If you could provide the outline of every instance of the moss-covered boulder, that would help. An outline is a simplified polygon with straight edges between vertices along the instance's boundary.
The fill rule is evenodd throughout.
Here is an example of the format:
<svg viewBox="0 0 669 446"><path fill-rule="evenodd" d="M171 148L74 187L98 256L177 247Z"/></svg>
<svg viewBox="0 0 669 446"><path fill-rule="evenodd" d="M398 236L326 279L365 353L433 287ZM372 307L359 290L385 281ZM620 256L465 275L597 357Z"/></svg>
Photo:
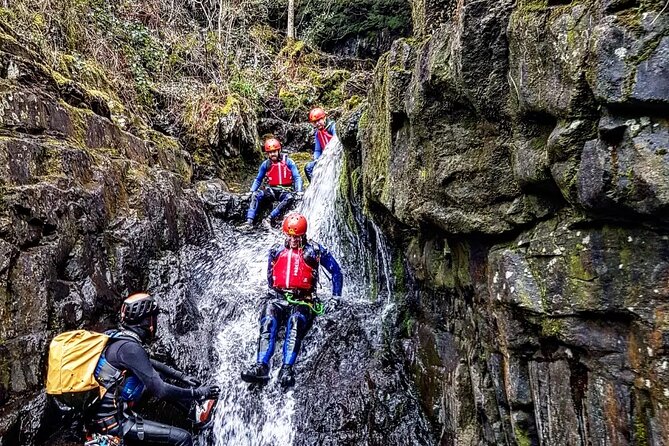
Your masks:
<svg viewBox="0 0 669 446"><path fill-rule="evenodd" d="M47 416L43 382L48 341L59 331L91 325L105 317L114 320L122 298L130 292L157 286L155 278L161 267L147 267L151 261L187 244L205 242L209 226L204 207L191 185L192 169L190 156L177 140L145 128L135 134L127 132L90 101L86 86L70 80L66 89L54 73L26 55L30 53L9 37L0 36L0 126L3 135L0 140L0 250L3 260L0 264L0 403L4 415L0 424L0 443L30 445L54 429Z"/></svg>
<svg viewBox="0 0 669 446"><path fill-rule="evenodd" d="M351 141L348 133L341 134L351 147L349 160L360 161L348 169L360 172L367 213L381 222L403 257L404 270L396 272L409 287L396 294L401 314L394 326L405 353L404 361L424 410L440 430L446 444L651 444L667 437L666 315L667 270L666 198L667 194L666 49L667 29L663 1L591 0L582 1L524 0L516 2L412 1L416 39L398 40L378 62L367 105L357 122L359 141Z"/></svg>
<svg viewBox="0 0 669 446"><path fill-rule="evenodd" d="M657 220L666 222L669 217L669 120L647 116L626 118L622 117L604 117L600 120L599 129L600 139L587 141L584 147L577 176L579 201L583 207L596 214L602 214L615 218L633 218L638 215L647 220Z"/></svg>
<svg viewBox="0 0 669 446"><path fill-rule="evenodd" d="M527 365L526 386L532 389L531 401L520 405L519 410L533 405L540 436L558 442L580 442L598 438L617 438L625 444L634 444L636 436L635 426L642 425L646 435L662 439L667 433L660 420L667 418L664 392L667 376L653 372L658 360L656 353L666 348L666 328L657 316L663 309L668 289L667 237L664 233L641 229L623 229L611 226L577 229L582 222L567 217L542 223L531 231L522 234L508 246L495 248L490 252L488 279L490 306L499 330L491 335L499 337L505 358L521 355L532 358ZM551 419L558 413L573 420L588 420L587 428L577 433L563 428L554 430ZM505 370L500 390L509 396L520 383Z"/></svg>

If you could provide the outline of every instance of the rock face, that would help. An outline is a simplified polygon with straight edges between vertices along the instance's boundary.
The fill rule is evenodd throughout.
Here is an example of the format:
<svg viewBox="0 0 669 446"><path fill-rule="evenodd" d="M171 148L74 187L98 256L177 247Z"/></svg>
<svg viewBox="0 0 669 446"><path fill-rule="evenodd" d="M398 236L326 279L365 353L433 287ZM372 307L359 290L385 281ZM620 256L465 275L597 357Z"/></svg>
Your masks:
<svg viewBox="0 0 669 446"><path fill-rule="evenodd" d="M669 19L662 1L422 1L412 1L415 39L398 40L379 61L364 113L352 116L341 138L348 144L350 171L358 172L367 211L387 229L404 264L406 293L399 301L404 311L397 322L405 363L420 394L423 410L433 420L438 444L598 445L665 444L669 441L669 397L667 301L669 290L668 200L669 170L669 78L668 63Z"/></svg>
<svg viewBox="0 0 669 446"><path fill-rule="evenodd" d="M80 327L88 321L105 319L105 328L113 324L121 301L129 292L146 289L160 289L168 279L175 297L169 305L188 306L188 291L179 292L178 257L174 253L185 244L196 244L207 238L209 227L203 204L190 182L191 168L189 157L175 140L148 130L142 137L123 131L105 116L104 108L94 106L84 95L75 100L71 90L57 83L49 70L38 63L39 57L20 45L10 36L3 34L0 39L0 322L0 444L29 445L51 427L40 424L46 417L43 389L48 341L59 331Z"/></svg>

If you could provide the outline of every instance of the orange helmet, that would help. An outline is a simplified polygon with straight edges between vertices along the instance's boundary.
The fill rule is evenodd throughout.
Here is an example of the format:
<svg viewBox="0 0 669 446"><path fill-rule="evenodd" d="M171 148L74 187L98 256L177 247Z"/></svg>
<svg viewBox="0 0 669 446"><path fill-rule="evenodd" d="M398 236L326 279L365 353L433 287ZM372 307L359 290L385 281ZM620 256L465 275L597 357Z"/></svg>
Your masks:
<svg viewBox="0 0 669 446"><path fill-rule="evenodd" d="M293 213L286 216L283 222L282 227L283 232L287 235L296 236L301 236L306 234L307 228L307 220L305 216L297 213Z"/></svg>
<svg viewBox="0 0 669 446"><path fill-rule="evenodd" d="M325 112L322 108L318 107L312 109L309 114L309 121L311 122L315 122L321 119L326 117L326 113Z"/></svg>
<svg viewBox="0 0 669 446"><path fill-rule="evenodd" d="M280 151L281 149L281 145L279 141L275 138L270 138L265 141L264 146L264 152Z"/></svg>

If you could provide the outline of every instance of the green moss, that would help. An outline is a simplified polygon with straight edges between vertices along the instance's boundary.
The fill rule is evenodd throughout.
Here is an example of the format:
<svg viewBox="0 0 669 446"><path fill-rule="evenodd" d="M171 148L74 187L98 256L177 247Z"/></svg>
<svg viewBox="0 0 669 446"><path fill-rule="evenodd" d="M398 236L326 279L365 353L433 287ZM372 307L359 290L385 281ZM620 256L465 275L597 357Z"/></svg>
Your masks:
<svg viewBox="0 0 669 446"><path fill-rule="evenodd" d="M413 330L416 324L416 320L407 313L404 318L401 324L403 335L408 338L412 336L413 332Z"/></svg>
<svg viewBox="0 0 669 446"><path fill-rule="evenodd" d="M296 56L303 50L305 45L304 41L298 40L295 41L291 43L293 44L288 46L288 56L292 58Z"/></svg>
<svg viewBox="0 0 669 446"><path fill-rule="evenodd" d="M306 46L304 41L300 40L289 40L287 45L279 51L279 58L282 58L294 61L298 59L307 52L311 52L311 50Z"/></svg>
<svg viewBox="0 0 669 446"><path fill-rule="evenodd" d="M370 147L368 159L364 167L364 175L366 192L371 199L380 203L387 207L391 207L393 191L389 181L390 173L389 169L392 138L390 126L390 114L386 108L386 104L388 91L387 87L389 63L389 53L385 53L379 60L375 72L375 81L371 87L369 97L370 99L367 118L361 119L364 131L363 144Z"/></svg>
<svg viewBox="0 0 669 446"><path fill-rule="evenodd" d="M392 265L392 269L394 281L394 291L401 293L406 292L406 273L403 261L403 256L401 252L398 252L394 257Z"/></svg>
<svg viewBox="0 0 669 446"><path fill-rule="evenodd" d="M1 21L5 23L11 23L16 20L17 20L17 17L15 11L10 8L0 7L0 21Z"/></svg>
<svg viewBox="0 0 669 446"><path fill-rule="evenodd" d="M239 99L235 97L236 96L231 94L226 97L226 101L224 105L218 109L215 115L220 116L226 116L230 114L234 111L239 111L240 103Z"/></svg>
<svg viewBox="0 0 669 446"><path fill-rule="evenodd" d="M285 109L290 112L294 112L303 106L303 99L296 93L285 88L281 88L279 91L279 97Z"/></svg>
<svg viewBox="0 0 669 446"><path fill-rule="evenodd" d="M597 277L595 273L589 268L584 264L584 256L587 256L588 251L580 251L573 253L569 255L568 276L581 280L588 281L592 280Z"/></svg>
<svg viewBox="0 0 669 446"><path fill-rule="evenodd" d="M531 446L532 444L527 431L522 429L517 426L514 426L514 434L516 441L517 446Z"/></svg>
<svg viewBox="0 0 669 446"><path fill-rule="evenodd" d="M564 328L564 323L562 320L553 318L546 318L541 320L541 330L542 336L551 337L558 337L562 332Z"/></svg>
<svg viewBox="0 0 669 446"><path fill-rule="evenodd" d="M211 165L215 164L211 151L205 149L199 146L193 154L193 161L197 164L205 166Z"/></svg>
<svg viewBox="0 0 669 446"><path fill-rule="evenodd" d="M366 109L362 114L358 122L358 128L362 130L366 129L366 128L368 124L368 110Z"/></svg>
<svg viewBox="0 0 669 446"><path fill-rule="evenodd" d="M186 103L183 115L183 123L190 137L194 139L198 148L211 146L212 143L216 141L219 121L223 118L231 115L236 116L241 116L252 112L252 106L249 101L233 93L227 93L216 87L212 86L199 95L193 98Z"/></svg>
<svg viewBox="0 0 669 446"><path fill-rule="evenodd" d="M645 445L649 444L648 439L647 431L645 422L638 413L637 413L634 419L634 444Z"/></svg>
<svg viewBox="0 0 669 446"><path fill-rule="evenodd" d="M547 0L519 0L517 7L517 11L524 13L528 13L544 11L548 8Z"/></svg>
<svg viewBox="0 0 669 446"><path fill-rule="evenodd" d="M69 84L72 83L72 80L64 76L60 73L56 71L52 71L51 73L54 80L58 86L64 86Z"/></svg>
<svg viewBox="0 0 669 446"><path fill-rule="evenodd" d="M350 110L354 109L360 105L364 100L365 99L360 96L356 95L353 95L345 101L344 106L346 110Z"/></svg>
<svg viewBox="0 0 669 446"><path fill-rule="evenodd" d="M261 96L257 89L255 83L250 81L242 76L235 76L229 81L228 87L232 93L248 99L254 101L259 101Z"/></svg>

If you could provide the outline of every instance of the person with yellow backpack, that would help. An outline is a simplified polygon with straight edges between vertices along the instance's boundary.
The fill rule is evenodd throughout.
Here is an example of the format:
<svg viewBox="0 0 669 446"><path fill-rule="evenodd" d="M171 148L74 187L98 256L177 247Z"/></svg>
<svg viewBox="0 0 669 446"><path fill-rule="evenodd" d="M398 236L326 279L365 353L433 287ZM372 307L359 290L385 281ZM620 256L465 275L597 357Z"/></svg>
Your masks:
<svg viewBox="0 0 669 446"><path fill-rule="evenodd" d="M87 429L94 434L119 438L127 445L151 443L179 446L192 446L192 436L186 430L142 418L131 409L146 390L156 398L171 401L188 408L192 402L207 402L207 411L212 410L220 394L220 388L216 385L201 385L198 379L186 375L150 358L143 345L153 340L157 326L158 305L148 293L134 293L124 300L121 309L121 329L100 334L81 330L63 333L55 338L50 344L47 384L47 394L52 395L61 406L86 412ZM164 382L163 377L178 381L189 387L180 387Z"/></svg>

